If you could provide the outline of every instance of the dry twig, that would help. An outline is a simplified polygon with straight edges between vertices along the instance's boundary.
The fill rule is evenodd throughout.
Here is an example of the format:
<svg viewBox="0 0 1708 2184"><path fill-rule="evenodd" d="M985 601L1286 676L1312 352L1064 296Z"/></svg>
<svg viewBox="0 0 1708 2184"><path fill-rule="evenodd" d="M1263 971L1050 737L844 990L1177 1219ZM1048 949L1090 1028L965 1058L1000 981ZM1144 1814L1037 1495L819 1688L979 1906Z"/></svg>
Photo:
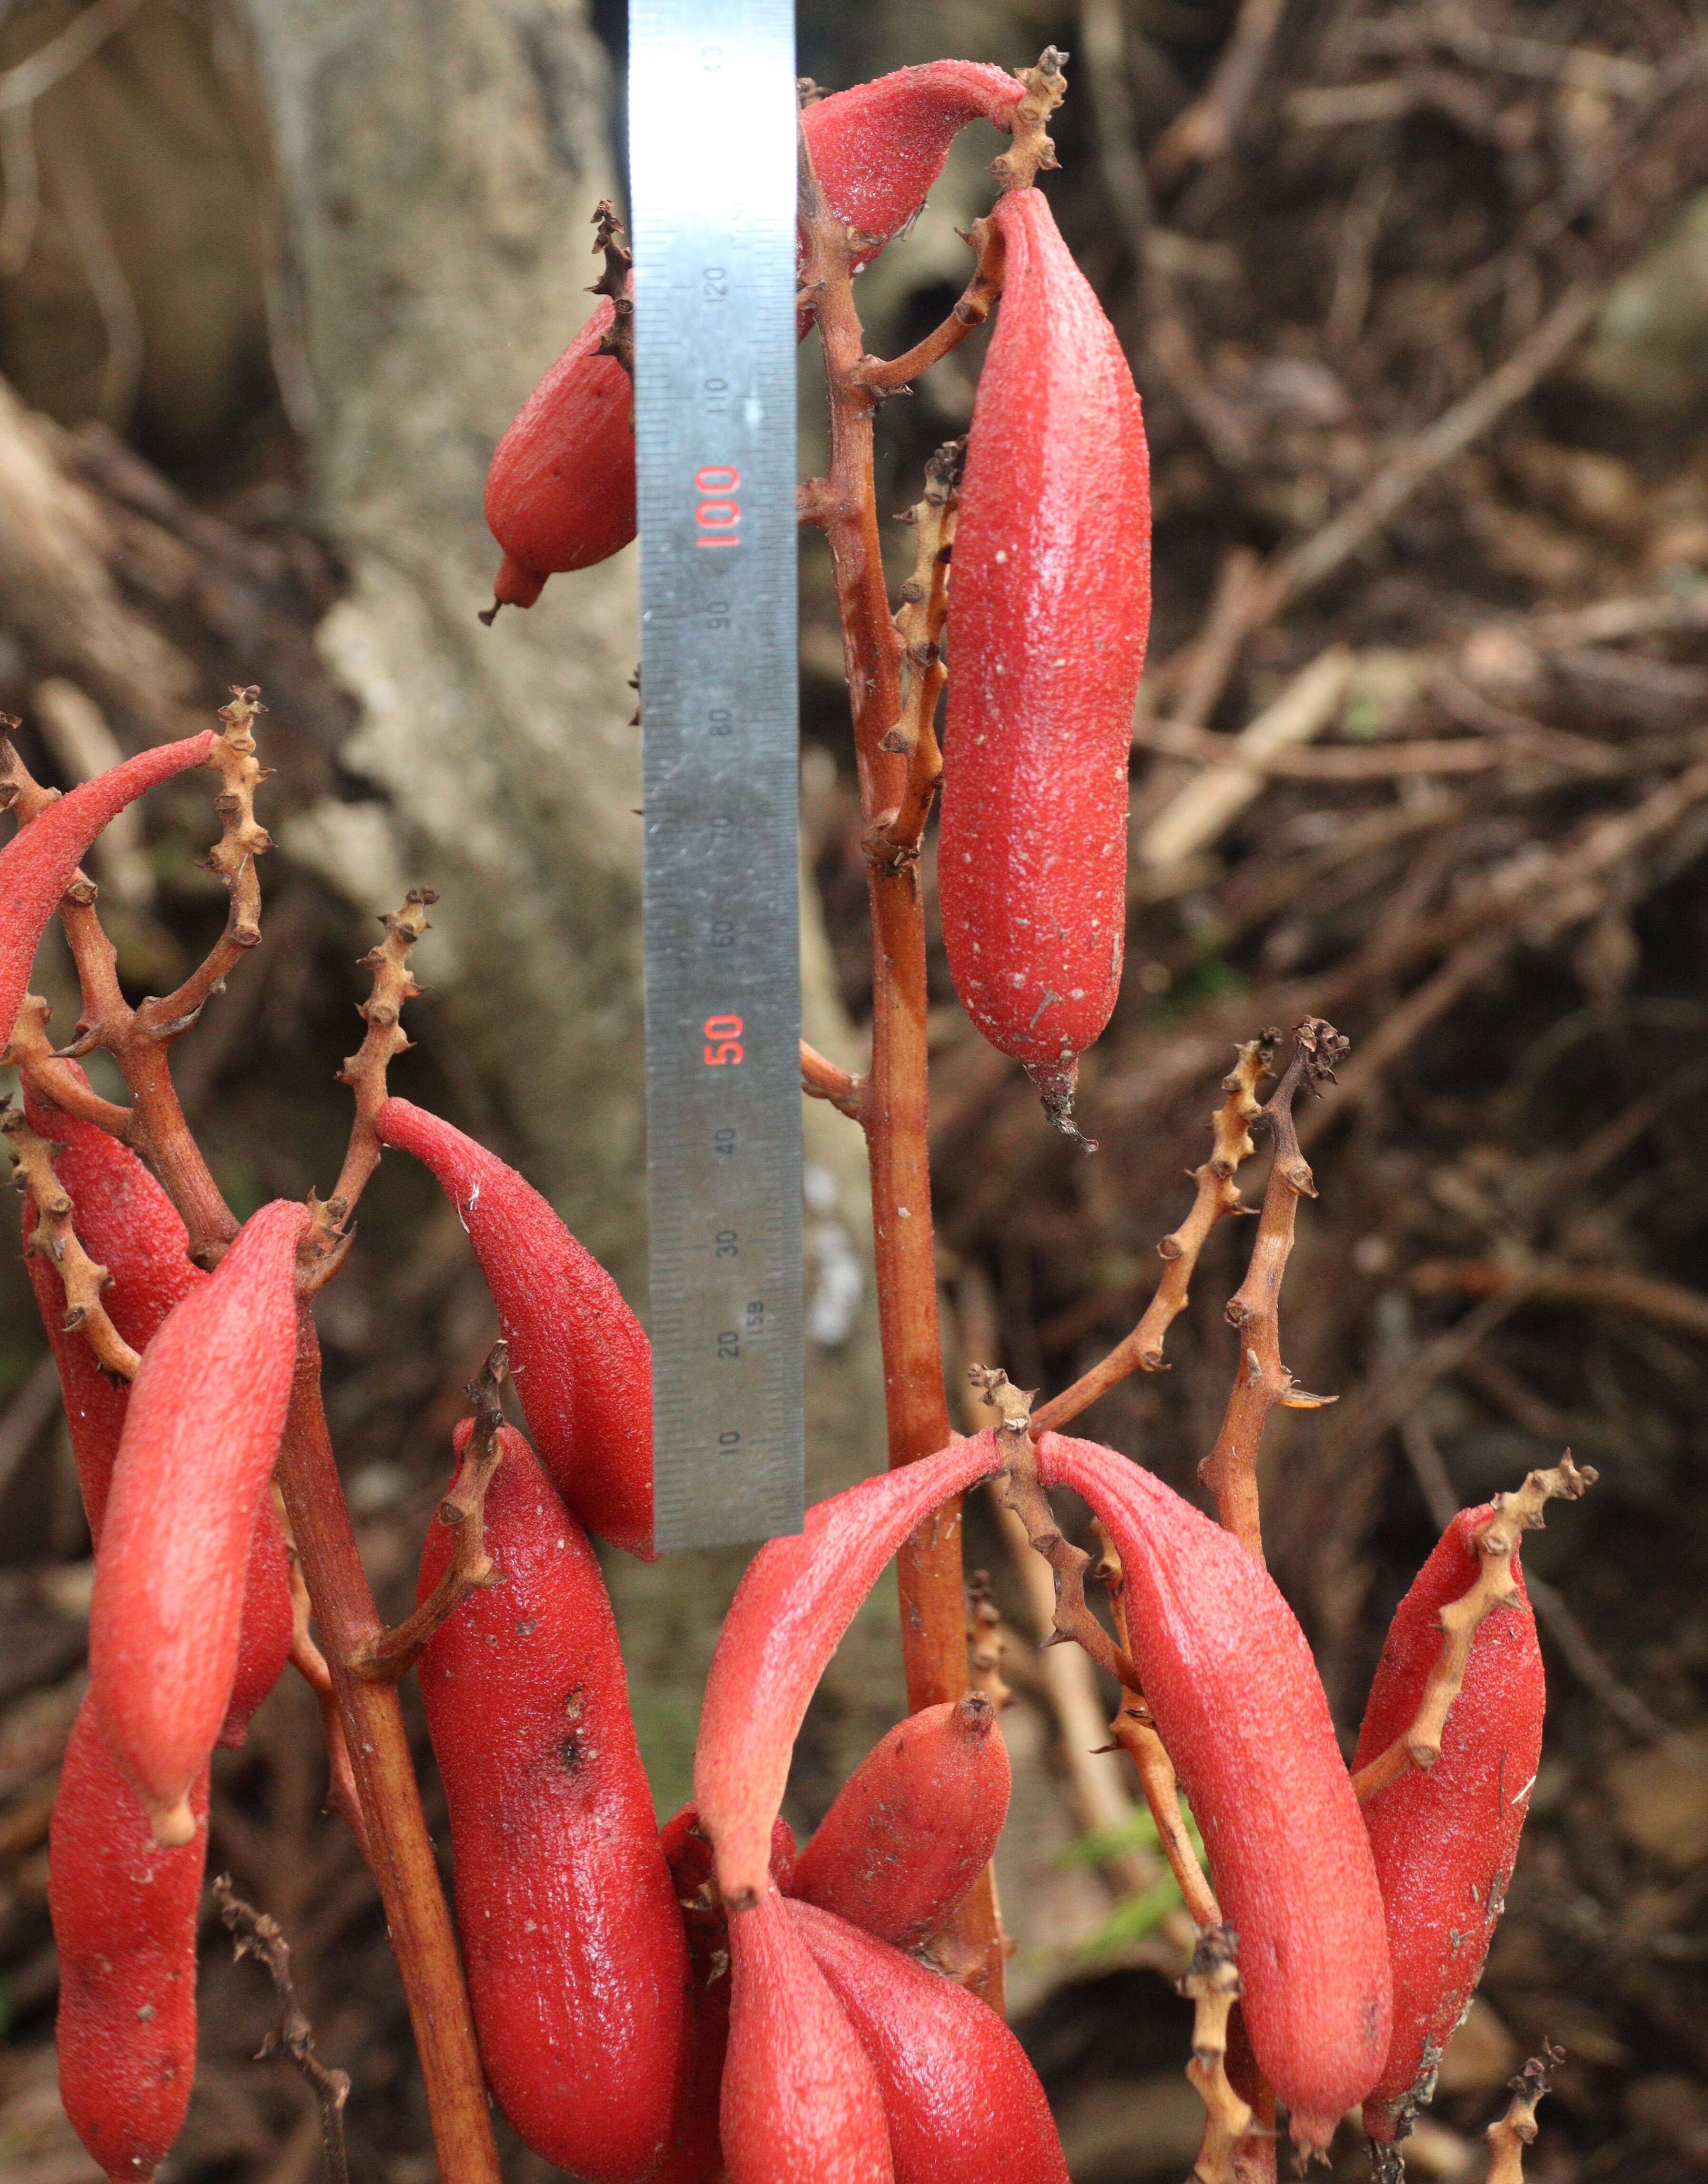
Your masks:
<svg viewBox="0 0 1708 2184"><path fill-rule="evenodd" d="M969 1368L969 1380L989 1408L999 1411L1004 1500L1023 1522L1031 1545L1054 1569L1056 1590L1052 1643L1072 1638L1114 1679L1136 1691L1141 1688L1133 1663L1113 1641L1091 1612L1083 1585L1091 1557L1065 1538L1056 1523L1038 1474L1036 1445L1031 1435L1031 1393L1015 1387L1003 1370L976 1364Z"/></svg>
<svg viewBox="0 0 1708 2184"><path fill-rule="evenodd" d="M64 1294L64 1329L84 1334L103 1371L117 1381L132 1380L142 1362L137 1352L118 1334L99 1298L112 1279L107 1268L91 1259L75 1234L74 1203L53 1169L53 1145L31 1128L22 1112L8 1102L0 1112L0 1127L14 1162L14 1185L32 1201L38 1217L25 1248L47 1262L58 1275Z"/></svg>
<svg viewBox="0 0 1708 2184"><path fill-rule="evenodd" d="M1261 1529L1256 1479L1259 1444L1269 1412L1276 1406L1315 1410L1334 1400L1302 1390L1280 1358L1277 1300L1294 1241L1299 1199L1316 1195L1311 1171L1299 1150L1292 1106L1301 1088L1332 1078L1349 1044L1330 1023L1309 1017L1294 1031L1294 1055L1257 1119L1267 1124L1275 1143L1275 1154L1246 1278L1226 1311L1239 1337L1239 1358L1223 1424L1215 1446L1200 1467L1202 1482L1214 1493L1221 1522L1261 1560Z"/></svg>
<svg viewBox="0 0 1708 2184"><path fill-rule="evenodd" d="M1032 1434L1060 1429L1134 1369L1153 1373L1168 1369L1162 1351L1168 1329L1188 1301L1189 1284L1205 1240L1224 1215L1248 1212L1233 1179L1238 1167L1254 1150L1249 1127L1261 1112L1255 1088L1268 1070L1279 1032L1267 1031L1238 1047L1235 1067L1221 1083L1224 1098L1212 1116L1212 1150L1210 1159L1189 1174L1196 1187L1193 1206L1180 1227L1160 1242L1157 1251L1166 1264L1156 1290L1135 1329L1088 1373L1032 1414Z"/></svg>
<svg viewBox="0 0 1708 2184"><path fill-rule="evenodd" d="M1522 2184L1523 2148L1534 2142L1537 2134L1536 2109L1550 2089L1550 2075L1566 2060L1564 2049L1544 2041L1542 2056L1531 2059L1508 2084L1512 2098L1504 2115L1489 2126L1485 2135L1493 2153L1486 2184Z"/></svg>
<svg viewBox="0 0 1708 2184"><path fill-rule="evenodd" d="M357 1011L368 1027L358 1053L346 1059L338 1080L353 1089L355 1110L348 1146L329 1206L338 1205L341 1222L347 1221L379 1160L381 1150L375 1119L387 1095L387 1073L390 1061L413 1045L401 1028L402 1006L423 991L409 973L409 951L428 928L427 910L438 898L431 888L409 889L402 908L382 916L387 938L361 961L374 972L372 993Z"/></svg>
<svg viewBox="0 0 1708 2184"><path fill-rule="evenodd" d="M1226 2072L1228 2019L1240 1993L1237 1938L1232 1930L1219 1922L1201 1925L1192 1963L1177 1991L1194 2003L1192 2053L1185 2074L1204 2102L1206 2113L1205 2133L1192 2175L1197 2184L1235 2184L1235 2148L1254 2124L1253 2111L1232 2088Z"/></svg>
<svg viewBox="0 0 1708 2184"><path fill-rule="evenodd" d="M319 2106L327 2184L349 2184L342 2117L351 2083L346 2072L325 2066L316 2053L312 2026L297 1997L290 1971L290 1949L276 1921L237 1897L230 1875L220 1875L213 1883L213 1893L222 1922L232 1936L234 1958L253 1957L270 1975L281 2007L281 2024L265 2037L256 2059L281 2053L302 2073Z"/></svg>

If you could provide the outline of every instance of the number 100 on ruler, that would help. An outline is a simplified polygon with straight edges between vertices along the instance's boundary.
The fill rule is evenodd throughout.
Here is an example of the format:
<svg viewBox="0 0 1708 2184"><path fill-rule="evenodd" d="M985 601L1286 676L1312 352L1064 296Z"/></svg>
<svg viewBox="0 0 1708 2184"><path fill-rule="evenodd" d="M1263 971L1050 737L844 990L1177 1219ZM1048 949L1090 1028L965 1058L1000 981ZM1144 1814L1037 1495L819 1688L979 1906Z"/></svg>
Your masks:
<svg viewBox="0 0 1708 2184"><path fill-rule="evenodd" d="M630 18L630 117L642 616L648 1184L657 1541L661 1549L756 1540L800 1529L803 1507L795 460L796 109L793 8L772 0L633 0Z"/></svg>

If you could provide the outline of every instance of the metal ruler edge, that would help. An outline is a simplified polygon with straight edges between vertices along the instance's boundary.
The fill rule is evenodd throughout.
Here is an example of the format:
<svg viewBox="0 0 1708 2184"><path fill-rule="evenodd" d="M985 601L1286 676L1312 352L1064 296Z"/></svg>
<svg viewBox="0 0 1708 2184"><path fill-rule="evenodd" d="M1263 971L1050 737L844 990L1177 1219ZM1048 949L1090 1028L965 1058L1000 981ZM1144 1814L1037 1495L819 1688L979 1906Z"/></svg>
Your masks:
<svg viewBox="0 0 1708 2184"><path fill-rule="evenodd" d="M635 399L641 573L648 1155L656 1542L661 1550L753 1540L800 1529L804 1507L800 1146L795 398L795 64L793 0L631 0L629 130L635 307Z"/></svg>

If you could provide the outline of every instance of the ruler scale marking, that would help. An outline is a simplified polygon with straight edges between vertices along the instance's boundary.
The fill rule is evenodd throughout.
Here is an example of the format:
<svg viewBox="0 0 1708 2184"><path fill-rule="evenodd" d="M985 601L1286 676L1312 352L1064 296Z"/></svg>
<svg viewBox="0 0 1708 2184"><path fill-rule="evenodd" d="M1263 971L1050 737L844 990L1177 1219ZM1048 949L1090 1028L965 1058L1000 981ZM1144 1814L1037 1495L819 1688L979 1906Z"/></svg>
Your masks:
<svg viewBox="0 0 1708 2184"><path fill-rule="evenodd" d="M648 1185L657 1540L661 1549L749 1540L799 1529L803 1506L795 464L795 65L790 0L631 0L630 120L641 581Z"/></svg>

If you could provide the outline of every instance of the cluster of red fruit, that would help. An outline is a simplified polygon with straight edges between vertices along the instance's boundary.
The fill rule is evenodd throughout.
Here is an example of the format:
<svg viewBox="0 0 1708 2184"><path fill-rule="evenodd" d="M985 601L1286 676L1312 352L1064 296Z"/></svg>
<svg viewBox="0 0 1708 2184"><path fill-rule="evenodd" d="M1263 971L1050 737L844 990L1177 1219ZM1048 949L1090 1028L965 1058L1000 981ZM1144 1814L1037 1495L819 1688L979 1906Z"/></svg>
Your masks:
<svg viewBox="0 0 1708 2184"><path fill-rule="evenodd" d="M492 1292L533 1446L507 1427L484 1511L486 1548L506 1581L463 1601L420 1660L429 1727L450 1806L459 1925L481 2055L494 2098L540 2155L599 2184L1056 2184L1066 2175L1038 2081L1001 2020L930 1963L932 1946L990 1855L1008 1803L1007 1757L982 1700L927 1708L882 1740L798 1858L779 1815L796 1735L821 1671L885 1563L933 1512L1007 1461L999 1435L982 1434L832 1498L754 1558L724 1626L705 1695L692 1804L659 1830L636 1742L615 1625L588 1534L644 1557L653 1552L648 1345L614 1285L522 1178L446 1123L395 1097L378 1111L379 1136L428 1166L459 1210ZM103 1378L47 1256L28 1262L58 1368L96 1552L90 1692L68 1751L50 1845L63 2097L84 2142L114 2181L150 2178L181 2125L193 2070L195 1941L212 1749L236 1741L287 1658L292 1624L285 1543L269 1495L297 1354L295 1263L306 1211L277 1201L252 1217L211 1276L189 1263L183 1224L146 1167L112 1138L33 1099L27 1119L53 1145L83 1245L109 1270L106 1310L142 1362L129 1390ZM1482 1625L1437 1763L1392 1782L1360 1810L1304 1634L1257 1557L1142 1468L1096 1444L1043 1434L1035 1452L1042 1484L1072 1487L1100 1517L1125 1566L1135 1664L1204 1836L1220 1905L1238 1936L1245 2031L1302 2147L1322 2149L1349 2107L1383 2141L1405 2126L1474 1986L1504 1897L1539 1751L1544 1692L1533 1626L1525 1604ZM1119 346L1033 188L999 204L1006 298L976 398L955 552L941 889L952 968L974 1020L1060 1104L1114 1001L1121 959L1127 739L1148 613L1147 466L1137 399ZM528 604L548 569L585 566L633 533L627 377L598 348L604 307L526 408L495 460L488 510L506 552L499 597ZM809 106L802 124L823 192L870 254L917 211L956 128L1014 105L1021 86L996 70L946 62ZM208 758L203 736L147 753L52 804L0 851L0 1028L13 1024L40 934L99 828L144 788ZM1388 1748L1413 1719L1439 1648L1438 1611L1472 1584L1486 1509L1455 1519L1396 1615L1365 1719L1359 1762ZM425 1600L452 1552L437 1527L420 1568Z"/></svg>

